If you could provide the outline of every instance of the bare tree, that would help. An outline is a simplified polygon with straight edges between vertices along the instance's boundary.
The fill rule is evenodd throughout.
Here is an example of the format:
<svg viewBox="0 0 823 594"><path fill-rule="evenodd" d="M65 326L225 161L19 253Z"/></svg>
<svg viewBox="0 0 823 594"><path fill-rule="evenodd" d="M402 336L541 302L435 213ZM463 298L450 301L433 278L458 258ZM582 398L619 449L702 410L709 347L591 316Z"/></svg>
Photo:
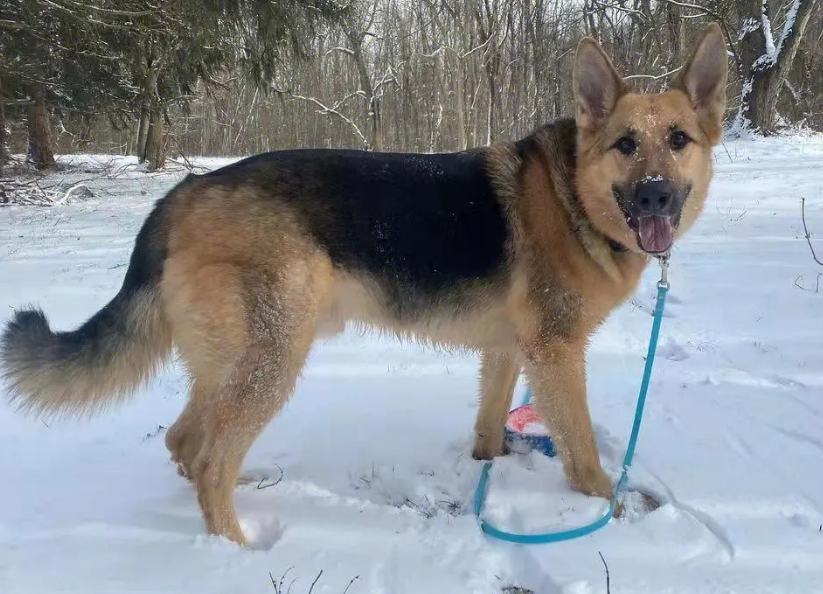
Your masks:
<svg viewBox="0 0 823 594"><path fill-rule="evenodd" d="M27 125L28 129L28 136L27 159L38 169L54 168L55 160L52 148L50 116L45 99L45 91L40 87L35 85L30 92L33 99L28 109Z"/></svg>
<svg viewBox="0 0 823 594"><path fill-rule="evenodd" d="M754 128L765 134L774 133L777 113L776 108L787 75L795 60L817 0L791 0L783 16L783 27L777 32L772 23L775 14L768 0L746 0L743 4L744 18L740 27L742 69L745 74L742 85L741 100L737 121L738 127L747 119Z"/></svg>
<svg viewBox="0 0 823 594"><path fill-rule="evenodd" d="M347 8L336 21L318 21L314 29L301 29L294 53L285 52L276 60L265 42L268 23L282 33L281 21L263 17L275 4L265 0L203 0L215 10L227 10L234 24L217 42L201 30L211 21L175 11L185 4L162 1L153 12L145 0L125 0L119 4L141 16L100 13L90 20L86 12L113 5L57 1L53 3L79 12L94 35L101 34L88 23L102 20L129 44L90 44L110 64L108 52L120 52L128 59L116 62L121 87L129 90L129 102L110 101L93 110L64 109L49 93L41 116L58 120L56 140L62 150L130 151L158 167L166 151L188 154L245 154L287 147L351 147L377 150L442 151L471 148L503 137L520 138L542 123L572 114L571 62L577 42L585 34L597 37L631 85L640 90L664 90L707 22L719 22L726 35L734 67L729 80L729 114L769 134L787 123L823 129L823 6L816 0L658 0L358 0L342 3ZM12 149L19 150L31 97L14 77L3 75L10 61L0 54L0 93L10 125ZM217 51L219 60L201 71L198 60L187 61L189 48ZM336 0L283 0L277 11L293 5L306 8ZM204 41L183 43L171 32L184 15L187 39ZM100 84L89 89L93 96L107 97L113 90ZM0 18L0 29L18 27L18 23ZM131 18L127 31L117 28Z"/></svg>
<svg viewBox="0 0 823 594"><path fill-rule="evenodd" d="M2 76L0 76L0 173L11 158L8 151L8 132L5 111L5 98L3 93L2 80Z"/></svg>

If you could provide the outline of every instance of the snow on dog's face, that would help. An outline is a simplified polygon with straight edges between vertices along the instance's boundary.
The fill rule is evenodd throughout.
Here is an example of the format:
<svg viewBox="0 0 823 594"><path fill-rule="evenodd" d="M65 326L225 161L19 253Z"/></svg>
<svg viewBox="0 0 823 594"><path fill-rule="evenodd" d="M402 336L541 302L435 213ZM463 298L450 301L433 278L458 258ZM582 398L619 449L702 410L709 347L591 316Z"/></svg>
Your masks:
<svg viewBox="0 0 823 594"><path fill-rule="evenodd" d="M691 226L703 207L712 173L711 149L721 138L727 74L727 59L724 39L718 26L712 25L707 29L691 57L668 92L657 94L637 94L630 91L599 46L591 39L582 40L577 51L574 82L577 106L578 146L576 181L578 192L589 217L601 233L632 250L654 254L667 251L676 238Z"/></svg>

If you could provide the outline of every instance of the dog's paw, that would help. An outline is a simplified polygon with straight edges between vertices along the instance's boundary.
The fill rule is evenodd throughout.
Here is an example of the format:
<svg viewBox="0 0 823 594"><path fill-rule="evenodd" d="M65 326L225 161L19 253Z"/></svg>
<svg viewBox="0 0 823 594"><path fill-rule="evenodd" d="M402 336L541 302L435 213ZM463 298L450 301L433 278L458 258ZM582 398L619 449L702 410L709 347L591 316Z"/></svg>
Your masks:
<svg viewBox="0 0 823 594"><path fill-rule="evenodd" d="M478 440L475 445L472 451L472 458L479 461L490 461L497 457L505 456L512 452L509 447L502 439L499 445L493 446L482 440Z"/></svg>

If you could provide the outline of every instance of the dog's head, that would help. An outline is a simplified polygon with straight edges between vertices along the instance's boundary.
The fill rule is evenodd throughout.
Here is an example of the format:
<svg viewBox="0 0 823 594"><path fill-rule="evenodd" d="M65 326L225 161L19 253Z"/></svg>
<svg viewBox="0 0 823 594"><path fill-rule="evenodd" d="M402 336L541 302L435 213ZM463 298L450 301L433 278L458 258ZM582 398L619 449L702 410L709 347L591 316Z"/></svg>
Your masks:
<svg viewBox="0 0 823 594"><path fill-rule="evenodd" d="M655 254L667 251L677 236L690 227L702 209L711 176L711 148L721 139L728 65L724 39L719 26L713 25L706 30L689 60L681 70L670 91L659 94L638 94L631 92L595 40L583 39L578 46L574 74L578 136L577 188L587 215L600 232L633 251Z"/></svg>

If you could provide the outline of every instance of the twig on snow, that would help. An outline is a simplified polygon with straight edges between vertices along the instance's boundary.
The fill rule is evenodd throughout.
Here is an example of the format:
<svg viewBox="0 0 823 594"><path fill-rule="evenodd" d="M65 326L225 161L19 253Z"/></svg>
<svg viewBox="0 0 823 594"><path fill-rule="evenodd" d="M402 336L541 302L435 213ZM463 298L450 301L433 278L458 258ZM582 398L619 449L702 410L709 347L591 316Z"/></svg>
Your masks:
<svg viewBox="0 0 823 594"><path fill-rule="evenodd" d="M358 575L351 579L351 580L346 587L343 593L343 594L347 594L347 593L354 582L360 578L360 576Z"/></svg>
<svg viewBox="0 0 823 594"><path fill-rule="evenodd" d="M322 575L323 571L322 568L317 575L310 588L308 592L308 594L312 594L314 588L317 583Z"/></svg>
<svg viewBox="0 0 823 594"><path fill-rule="evenodd" d="M172 136L172 140L182 160L183 160L184 166L189 172L193 172L197 169L206 169L191 162L183 150L176 136Z"/></svg>
<svg viewBox="0 0 823 594"><path fill-rule="evenodd" d="M58 206L63 204L71 195L74 191L80 188L85 188L90 194L91 192L88 186L82 183L79 183L74 185L66 191L65 195L60 199L53 203L53 206Z"/></svg>
<svg viewBox="0 0 823 594"><path fill-rule="evenodd" d="M294 567L289 567L280 578L279 582L276 581L271 572L269 572L270 581L274 590L275 594L286 594L286 591L284 591L283 586L286 576L291 572ZM288 589L290 592L291 586L295 580L292 581Z"/></svg>
<svg viewBox="0 0 823 594"><path fill-rule="evenodd" d="M805 235L806 240L813 258L818 265L823 266L823 262L820 261L817 257L810 239L811 235L808 230L805 218L805 197L801 197L801 218Z"/></svg>
<svg viewBox="0 0 823 594"><path fill-rule="evenodd" d="M62 182L54 185L39 184L38 179L0 178L0 205L56 206L65 203L78 190L84 190L87 195L93 196L91 189L82 181L74 184L58 199L59 194L63 192Z"/></svg>
<svg viewBox="0 0 823 594"><path fill-rule="evenodd" d="M817 274L816 284L815 289L807 288L800 284L800 281L804 279L803 275L798 276L794 281L794 285L801 290L808 292L812 292L819 295L821 277L823 277L823 272Z"/></svg>
<svg viewBox="0 0 823 594"><path fill-rule="evenodd" d="M610 594L610 578L609 569L607 564L601 552L599 550L598 554L600 557L605 569L606 581L606 594Z"/></svg>
<svg viewBox="0 0 823 594"><path fill-rule="evenodd" d="M141 442L144 443L150 439L155 437L162 432L166 430L166 427L158 424L155 430L147 433L145 435Z"/></svg>
<svg viewBox="0 0 823 594"><path fill-rule="evenodd" d="M284 472L282 468L275 463L274 465L276 466L280 474L278 478L266 484L264 484L268 479L268 477L263 477L259 482L256 489L261 490L274 486L280 483L284 476Z"/></svg>

